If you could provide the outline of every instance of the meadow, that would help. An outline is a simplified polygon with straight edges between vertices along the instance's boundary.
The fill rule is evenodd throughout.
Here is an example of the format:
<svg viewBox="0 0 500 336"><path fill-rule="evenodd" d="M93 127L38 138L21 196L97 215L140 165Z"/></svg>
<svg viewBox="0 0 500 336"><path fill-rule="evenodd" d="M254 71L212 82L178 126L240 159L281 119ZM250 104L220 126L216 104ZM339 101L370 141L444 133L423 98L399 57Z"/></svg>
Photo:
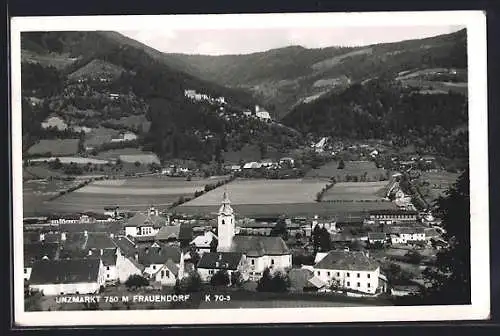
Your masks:
<svg viewBox="0 0 500 336"><path fill-rule="evenodd" d="M380 181L378 182L338 182L323 195L322 201L342 201L346 200L365 201L378 201L383 199L383 194L388 181Z"/></svg>
<svg viewBox="0 0 500 336"><path fill-rule="evenodd" d="M232 203L236 205L255 204L282 204L305 203L314 203L316 195L327 183L327 180L315 179L295 179L277 180L255 179L238 179L226 185L222 188L215 189L203 195L184 204L183 206L215 206L220 204L225 190L227 191Z"/></svg>
<svg viewBox="0 0 500 336"><path fill-rule="evenodd" d="M28 181L23 183L23 212L24 216L30 216L42 214L47 214L46 202L51 198L57 195L60 191L68 189L82 182L80 181L72 181L52 180L50 181Z"/></svg>
<svg viewBox="0 0 500 336"><path fill-rule="evenodd" d="M306 175L306 177L321 178L334 178L338 182L344 182L355 176L359 180L364 178L368 182L374 182L388 179L387 178L387 171L383 168L378 168L373 161L344 161L345 165L343 169L339 169L339 161L332 161L316 169L311 169Z"/></svg>
<svg viewBox="0 0 500 336"><path fill-rule="evenodd" d="M444 196L444 192L454 183L455 183L459 175L460 174L455 173L451 173L446 171L430 171L428 172L423 172L419 179L419 188L421 193L427 202L432 202L440 196Z"/></svg>
<svg viewBox="0 0 500 336"><path fill-rule="evenodd" d="M79 139L53 139L49 140L47 139L40 140L28 149L27 154L30 155L42 155L47 153L51 153L53 155L60 155L64 156L76 154L78 150Z"/></svg>
<svg viewBox="0 0 500 336"><path fill-rule="evenodd" d="M192 197L196 191L204 190L205 185L210 184L214 184L228 178L225 176L203 179L193 179L189 182L184 178L177 178L158 176L149 176L124 179L95 181L84 187L45 203L44 207L46 211L63 212L78 212L89 211L102 212L104 207L116 205L125 210L137 211L142 210L152 205L162 208L167 208L181 197Z"/></svg>

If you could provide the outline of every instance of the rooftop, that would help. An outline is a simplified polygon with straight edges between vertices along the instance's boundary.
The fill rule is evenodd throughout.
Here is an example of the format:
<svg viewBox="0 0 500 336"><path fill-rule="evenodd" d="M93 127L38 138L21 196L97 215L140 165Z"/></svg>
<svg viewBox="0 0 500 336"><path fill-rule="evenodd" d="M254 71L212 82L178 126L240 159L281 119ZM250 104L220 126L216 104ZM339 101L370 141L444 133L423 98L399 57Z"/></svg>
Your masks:
<svg viewBox="0 0 500 336"><path fill-rule="evenodd" d="M377 269L379 265L376 261L370 258L361 251L331 251L313 267L316 269L345 270L364 271L373 271Z"/></svg>
<svg viewBox="0 0 500 336"><path fill-rule="evenodd" d="M40 260L45 256L51 260L55 259L59 247L58 243L34 242L36 243L30 243L24 244L24 266L32 265L35 261Z"/></svg>
<svg viewBox="0 0 500 336"><path fill-rule="evenodd" d="M158 247L154 246L141 248L138 253L138 262L143 265L159 264L163 264L170 259L176 263L179 263L180 261L181 250L178 248L165 245L162 245Z"/></svg>
<svg viewBox="0 0 500 336"><path fill-rule="evenodd" d="M100 259L65 259L63 260L46 260L36 261L33 265L30 281L31 284L59 284L97 282L100 264Z"/></svg>
<svg viewBox="0 0 500 336"><path fill-rule="evenodd" d="M236 270L242 258L243 254L236 252L208 252L203 254L197 266L198 268L213 269L221 269Z"/></svg>
<svg viewBox="0 0 500 336"><path fill-rule="evenodd" d="M233 238L231 249L232 252L239 252L247 255L253 257L261 256L266 255L280 255L291 254L286 244L281 237L255 236L240 236L238 235Z"/></svg>
<svg viewBox="0 0 500 336"><path fill-rule="evenodd" d="M180 225L175 225L171 226L162 226L155 237L156 240L160 240L178 239L180 231Z"/></svg>
<svg viewBox="0 0 500 336"><path fill-rule="evenodd" d="M166 224L166 218L163 217L158 215L150 214L149 212L145 213L139 212L141 213L137 213L127 221L127 226L133 226L137 227L146 226L152 226L159 229L160 228Z"/></svg>

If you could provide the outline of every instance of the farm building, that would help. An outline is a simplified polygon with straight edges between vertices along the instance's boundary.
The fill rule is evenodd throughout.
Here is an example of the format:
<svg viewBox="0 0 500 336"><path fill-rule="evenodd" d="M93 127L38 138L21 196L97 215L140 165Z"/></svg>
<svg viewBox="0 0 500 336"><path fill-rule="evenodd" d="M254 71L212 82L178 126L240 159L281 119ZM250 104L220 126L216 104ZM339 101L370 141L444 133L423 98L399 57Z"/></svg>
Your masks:
<svg viewBox="0 0 500 336"><path fill-rule="evenodd" d="M420 287L416 285L393 285L390 291L392 296L399 296L397 297L412 295L416 295L420 293L421 291Z"/></svg>
<svg viewBox="0 0 500 336"><path fill-rule="evenodd" d="M421 241L426 241L425 229L421 227L400 227L392 229L390 234L391 238L391 244L404 244Z"/></svg>
<svg viewBox="0 0 500 336"><path fill-rule="evenodd" d="M46 295L83 294L93 294L98 292L101 287L105 285L105 274L103 265L100 259L64 259L62 260L43 260L34 262L29 286L31 290L39 291Z"/></svg>
<svg viewBox="0 0 500 336"><path fill-rule="evenodd" d="M105 249L101 249L100 258L102 262L104 268L105 276L105 283L114 283L118 280L117 261L117 248L107 248Z"/></svg>
<svg viewBox="0 0 500 336"><path fill-rule="evenodd" d="M195 247L197 251L201 253L210 252L212 248L212 246L216 246L217 242L217 237L214 233L210 231L206 231L203 235L200 235L196 237L191 241L190 245Z"/></svg>
<svg viewBox="0 0 500 336"><path fill-rule="evenodd" d="M128 154L119 155L119 159L123 162L128 163L132 163L139 162L142 164L150 164L154 163L156 164L160 164L160 160L158 158L156 154L150 153L151 154L146 153L144 154L132 154L128 155Z"/></svg>
<svg viewBox="0 0 500 336"><path fill-rule="evenodd" d="M261 108L257 105L255 107L255 116L261 120L264 121L269 121L271 120L271 116L270 116L269 112Z"/></svg>
<svg viewBox="0 0 500 336"><path fill-rule="evenodd" d="M127 236L138 237L153 237L159 232L160 228L166 225L166 218L159 216L159 211L155 208L151 206L146 213L138 213L128 220L125 229L125 233Z"/></svg>
<svg viewBox="0 0 500 336"><path fill-rule="evenodd" d="M33 265L36 261L45 260L53 260L57 258L59 253L59 244L57 243L34 242L32 243L25 243L23 247L24 263L24 280L30 280Z"/></svg>
<svg viewBox="0 0 500 336"><path fill-rule="evenodd" d="M378 263L363 252L359 251L330 251L327 255L314 265L314 276L318 278L322 282L328 284L335 282L339 288L349 289L371 294L383 291L379 277L380 275L380 267Z"/></svg>
<svg viewBox="0 0 500 336"><path fill-rule="evenodd" d="M242 276L244 280L248 280L248 270L245 258L242 253L234 252L208 252L203 254L197 266L198 271L203 281L209 281L213 275L219 271L226 271L230 277L233 272L239 272Z"/></svg>
<svg viewBox="0 0 500 336"><path fill-rule="evenodd" d="M368 235L368 241L370 244L374 244L379 243L384 244L387 240L387 236L385 233L381 232L369 232Z"/></svg>
<svg viewBox="0 0 500 336"><path fill-rule="evenodd" d="M162 226L154 238L156 241L163 242L171 242L178 241L179 239L180 225L169 225L167 226Z"/></svg>

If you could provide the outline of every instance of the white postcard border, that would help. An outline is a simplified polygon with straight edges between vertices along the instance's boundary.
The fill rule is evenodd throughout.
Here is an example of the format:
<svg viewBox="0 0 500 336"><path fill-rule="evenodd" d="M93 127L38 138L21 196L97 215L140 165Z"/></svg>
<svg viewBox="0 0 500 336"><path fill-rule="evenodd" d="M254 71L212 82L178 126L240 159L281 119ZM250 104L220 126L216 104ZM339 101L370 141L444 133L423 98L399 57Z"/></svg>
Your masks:
<svg viewBox="0 0 500 336"><path fill-rule="evenodd" d="M11 19L11 48L12 136L14 279L22 279L23 259L22 151L21 116L21 77L20 32L25 31L54 31L131 30L163 29L168 25L169 29L216 29L304 27L379 26L425 26L458 25L467 27L469 93L469 132L471 215L471 305L449 306L348 307L330 308L217 309L175 310L149 310L143 314L133 311L24 312L24 294L22 281L14 281L14 316L16 325L23 326L129 325L172 325L284 323L416 321L475 320L488 318L490 309L488 160L487 80L486 61L486 15L479 11L440 11L434 12L326 13L298 14L236 14L212 15L126 16L46 17L16 17Z"/></svg>

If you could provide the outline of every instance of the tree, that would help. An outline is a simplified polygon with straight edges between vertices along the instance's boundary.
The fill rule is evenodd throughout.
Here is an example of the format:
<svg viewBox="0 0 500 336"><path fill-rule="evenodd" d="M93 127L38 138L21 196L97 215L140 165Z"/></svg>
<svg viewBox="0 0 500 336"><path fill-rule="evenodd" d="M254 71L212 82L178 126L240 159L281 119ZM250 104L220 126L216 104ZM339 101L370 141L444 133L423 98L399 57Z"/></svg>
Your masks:
<svg viewBox="0 0 500 336"><path fill-rule="evenodd" d="M314 253L317 253L320 247L320 234L321 230L318 224L316 224L312 232L312 239L313 243Z"/></svg>
<svg viewBox="0 0 500 336"><path fill-rule="evenodd" d="M143 286L148 286L149 284L149 280L140 275L136 274L133 274L129 276L125 283L125 286L130 289L136 289Z"/></svg>
<svg viewBox="0 0 500 336"><path fill-rule="evenodd" d="M339 162L338 167L336 168L340 169L344 169L345 167L345 163L343 159L342 158Z"/></svg>
<svg viewBox="0 0 500 336"><path fill-rule="evenodd" d="M214 237L210 243L210 252L217 252L218 242L219 241L215 238Z"/></svg>
<svg viewBox="0 0 500 336"><path fill-rule="evenodd" d="M135 161L134 165L136 166L134 167L138 167L141 166L141 162L139 161Z"/></svg>
<svg viewBox="0 0 500 336"><path fill-rule="evenodd" d="M199 292L201 289L201 284L202 284L200 275L197 271L193 271L186 277L176 282L176 286L174 287L174 291L181 292L188 292L190 293L195 292Z"/></svg>
<svg viewBox="0 0 500 336"><path fill-rule="evenodd" d="M271 236L280 236L286 241L288 238L288 232L285 218L283 217L285 216L280 216L280 217L275 225L271 230Z"/></svg>
<svg viewBox="0 0 500 336"><path fill-rule="evenodd" d="M454 185L447 190L444 197L439 197L434 206L436 215L441 218L443 227L446 231L444 238L449 242L449 248L441 250L437 254L436 269L428 268L424 271L424 276L430 287L424 294L429 303L463 304L469 303L471 299L470 268L470 208L469 171L467 168L459 177Z"/></svg>
<svg viewBox="0 0 500 336"><path fill-rule="evenodd" d="M330 235L328 231L325 227L322 227L319 232L319 249L324 252L330 251L331 247L331 239Z"/></svg>
<svg viewBox="0 0 500 336"><path fill-rule="evenodd" d="M288 276L280 272L277 272L273 275L271 275L270 269L266 268L263 273L263 276L259 280L257 284L257 291L262 292L286 292L290 286L290 282Z"/></svg>
<svg viewBox="0 0 500 336"><path fill-rule="evenodd" d="M230 278L228 272L225 270L219 270L214 274L210 280L210 284L213 286L228 286L230 282Z"/></svg>
<svg viewBox="0 0 500 336"><path fill-rule="evenodd" d="M230 278L230 282L232 286L236 287L240 287L241 286L243 282L243 278L241 273L238 271L233 271L231 274Z"/></svg>
<svg viewBox="0 0 500 336"><path fill-rule="evenodd" d="M60 169L62 166L62 164L59 158L54 159L56 160L50 162L49 165L50 168L56 170Z"/></svg>

